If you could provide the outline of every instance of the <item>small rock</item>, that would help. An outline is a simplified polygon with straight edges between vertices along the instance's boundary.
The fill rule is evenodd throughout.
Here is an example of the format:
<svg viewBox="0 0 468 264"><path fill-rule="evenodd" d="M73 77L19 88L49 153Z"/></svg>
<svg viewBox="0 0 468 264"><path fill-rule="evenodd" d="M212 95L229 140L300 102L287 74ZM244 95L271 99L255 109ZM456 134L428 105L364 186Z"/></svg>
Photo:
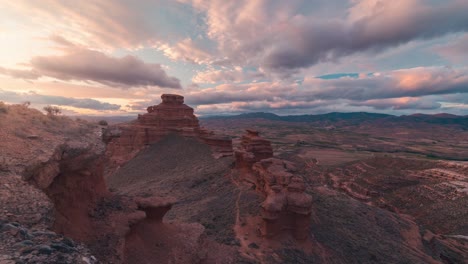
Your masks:
<svg viewBox="0 0 468 264"><path fill-rule="evenodd" d="M15 230L19 229L17 227L11 224L4 224L2 227L1 231Z"/></svg>
<svg viewBox="0 0 468 264"><path fill-rule="evenodd" d="M21 247L30 246L34 245L34 242L30 240L25 240L20 242L19 242L14 245L14 247Z"/></svg>
<svg viewBox="0 0 468 264"><path fill-rule="evenodd" d="M21 249L20 250L21 255L25 255L30 253L35 250L35 248L30 246L26 247L24 247Z"/></svg>
<svg viewBox="0 0 468 264"><path fill-rule="evenodd" d="M30 235L26 229L20 229L19 232L22 237L27 240L29 240L33 238L34 237Z"/></svg>
<svg viewBox="0 0 468 264"><path fill-rule="evenodd" d="M43 236L52 237L56 236L56 233L48 231L35 231L31 233L33 234L31 235L36 236Z"/></svg>
<svg viewBox="0 0 468 264"><path fill-rule="evenodd" d="M50 247L46 245L41 245L35 248L37 249L39 254L44 254L49 255L54 252L54 251L55 250Z"/></svg>
<svg viewBox="0 0 468 264"><path fill-rule="evenodd" d="M251 243L247 246L250 248L258 249L259 247L257 244L252 242L253 243Z"/></svg>
<svg viewBox="0 0 468 264"><path fill-rule="evenodd" d="M67 237L65 237L60 241L64 244L70 247L75 247L75 244L73 240Z"/></svg>
<svg viewBox="0 0 468 264"><path fill-rule="evenodd" d="M53 249L64 253L70 253L74 251L74 249L62 243L53 243L49 246Z"/></svg>

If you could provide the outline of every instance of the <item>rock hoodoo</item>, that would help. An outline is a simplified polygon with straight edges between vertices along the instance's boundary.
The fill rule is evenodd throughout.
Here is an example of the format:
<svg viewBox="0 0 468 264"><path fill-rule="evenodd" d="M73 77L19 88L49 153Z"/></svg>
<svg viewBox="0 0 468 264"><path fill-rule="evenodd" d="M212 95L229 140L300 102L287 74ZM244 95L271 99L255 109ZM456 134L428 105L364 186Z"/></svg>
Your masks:
<svg viewBox="0 0 468 264"><path fill-rule="evenodd" d="M304 192L306 188L303 179L295 174L297 171L296 166L291 162L275 158L273 158L273 150L269 141L260 137L258 131L247 130L247 134L243 136L240 150L236 151L236 159L237 167L240 171L240 180L251 182L255 185L255 189L266 198L260 206L262 222L260 230L260 235L270 238L285 231L290 231L296 239L301 240L307 239L309 231L312 203L312 197Z"/></svg>
<svg viewBox="0 0 468 264"><path fill-rule="evenodd" d="M259 136L259 132L252 130L246 130L246 134L242 136L240 148L235 152L236 162L236 167L241 171L242 179L243 180L254 182L255 178L253 174L252 166L257 162L263 159L269 158L273 157L273 150L270 142L267 140Z"/></svg>
<svg viewBox="0 0 468 264"><path fill-rule="evenodd" d="M147 107L147 113L138 116L137 120L127 123L109 127L103 133L103 139L107 144L107 155L113 165L119 166L132 158L143 148L147 145L155 143L159 141L164 137L172 133L178 134L182 136L195 138L203 142L212 148L214 156L219 157L232 155L232 140L227 137L215 134L199 126L199 120L194 114L194 109L184 104L184 97L180 95L170 94L163 94L161 104Z"/></svg>

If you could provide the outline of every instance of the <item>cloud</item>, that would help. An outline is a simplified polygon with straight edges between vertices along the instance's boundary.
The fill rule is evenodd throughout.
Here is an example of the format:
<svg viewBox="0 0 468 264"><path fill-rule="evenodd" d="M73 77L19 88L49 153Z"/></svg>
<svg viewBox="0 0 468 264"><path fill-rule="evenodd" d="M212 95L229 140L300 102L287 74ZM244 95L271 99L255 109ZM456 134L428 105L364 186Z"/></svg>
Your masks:
<svg viewBox="0 0 468 264"><path fill-rule="evenodd" d="M234 102L267 101L273 102L279 98L293 101L310 100L336 100L340 99L360 101L379 99L409 97L419 97L429 95L438 95L462 93L468 93L468 69L464 68L458 69L443 67L419 67L417 68L405 69L372 74L368 76L364 74L362 78L344 77L337 79L306 78L301 84L290 82L267 82L240 84L224 84L196 91L190 91L188 101L194 104L210 104Z"/></svg>
<svg viewBox="0 0 468 264"><path fill-rule="evenodd" d="M409 109L416 110L432 110L441 108L442 104L434 100L434 98L426 97L419 98L405 97L400 98L382 99L376 99L368 100L360 102L353 102L349 105L356 106L369 106L375 109L383 110L387 109L398 110L405 110Z"/></svg>
<svg viewBox="0 0 468 264"><path fill-rule="evenodd" d="M308 91L295 94L300 97L306 96L323 99L339 99L362 100L407 97L416 97L428 95L441 94L468 93L468 69L464 68L459 69L455 69L444 67L420 67L414 68L385 72L366 78L344 78L329 80L325 80L314 78L306 78L303 83Z"/></svg>
<svg viewBox="0 0 468 264"><path fill-rule="evenodd" d="M171 88L181 88L180 82L177 78L168 76L160 64L146 63L138 58L130 55L120 58L111 57L101 52L87 49L78 48L76 49L69 49L65 55L59 56L40 56L32 58L31 63L33 69L45 76L47 76L62 80L95 81L106 85L113 86L129 87L134 86L155 86Z"/></svg>
<svg viewBox="0 0 468 264"><path fill-rule="evenodd" d="M437 46L430 48L434 51L443 57L454 63L463 63L467 61L468 59L467 46L468 48L468 34L465 34L457 38L452 42L441 45L437 45Z"/></svg>
<svg viewBox="0 0 468 264"><path fill-rule="evenodd" d="M374 4L367 7L365 14L358 17L353 17L353 7L351 11L351 21L318 21L305 17L296 16L286 27L281 41L274 46L267 54L262 63L265 67L280 70L307 67L322 61L335 60L343 56L363 51L377 51L417 39L426 39L444 35L448 33L468 30L468 2L456 1L434 6L426 6L423 1L414 0L380 1L371 0L358 3L373 2ZM361 13L363 8L358 4Z"/></svg>
<svg viewBox="0 0 468 264"><path fill-rule="evenodd" d="M206 114L217 109L223 113L238 113L248 111L266 111L282 113L300 113L338 111L371 111L408 113L412 110L430 111L441 110L448 104L467 105L468 99L468 69L464 68L458 69L443 67L420 67L370 74L360 74L360 79L346 76L336 79L307 78L302 83L292 82L267 82L236 84L221 84L212 88L196 89L188 89L184 95L188 104L196 107L197 111ZM144 109L145 106L159 103L159 98L150 102L139 102L134 109Z"/></svg>
<svg viewBox="0 0 468 264"><path fill-rule="evenodd" d="M185 39L181 41L174 44L161 44L157 45L157 48L162 51L167 57L173 60L178 60L185 61L197 64L209 64L215 61L216 56L213 52L209 52L206 48L189 38L185 38Z"/></svg>
<svg viewBox="0 0 468 264"><path fill-rule="evenodd" d="M306 1L250 1L244 0L227 3L221 0L206 1L194 0L187 2L206 15L207 36L218 44L218 48L220 53L239 65L260 66L264 69L276 72L281 72L308 67L321 62L338 60L342 57L361 52L375 52L415 40L435 38L453 32L468 31L468 1L445 1L430 5L427 1L417 0L397 0L393 1L375 0L352 1L347 15L326 18L313 12L308 12L314 4ZM344 0L339 6L345 6Z"/></svg>
<svg viewBox="0 0 468 264"><path fill-rule="evenodd" d="M11 103L21 103L27 101L31 102L33 104L51 105L68 106L84 109L99 110L119 110L121 106L116 104L111 104L109 103L87 98L81 99L65 97L61 96L43 95L33 92L23 93L19 93L10 91L0 90L0 100Z"/></svg>
<svg viewBox="0 0 468 264"><path fill-rule="evenodd" d="M151 87L156 86L166 88L181 88L180 80L174 77L169 76L160 64L150 63L146 63L137 57L130 55L119 58L109 56L101 52L76 46L63 38L55 36L52 40L61 45L64 55L39 56L33 57L30 62L31 70L19 70L0 67L0 74L10 76L14 78L34 80L44 76L66 81L74 80L81 81L92 81L109 86L114 86L126 88L133 87Z"/></svg>
<svg viewBox="0 0 468 264"><path fill-rule="evenodd" d="M154 39L154 29L150 26L145 17L141 15L146 5L142 3L139 4L135 3L130 4L124 0L79 1L67 1L45 0L41 1L17 0L6 3L23 15L25 20L33 22L35 27L51 32L56 32L68 39L72 39L77 42L88 44L89 46L130 48L141 46L142 44L149 43Z"/></svg>
<svg viewBox="0 0 468 264"><path fill-rule="evenodd" d="M36 72L32 70L26 70L10 69L2 67L0 67L0 75L4 75L19 79L32 80L38 79L41 75Z"/></svg>
<svg viewBox="0 0 468 264"><path fill-rule="evenodd" d="M196 83L211 83L209 84L218 83L236 83L250 81L257 81L262 79L266 77L263 73L256 71L245 71L239 67L238 68L230 69L210 70L199 72L192 78L192 81Z"/></svg>

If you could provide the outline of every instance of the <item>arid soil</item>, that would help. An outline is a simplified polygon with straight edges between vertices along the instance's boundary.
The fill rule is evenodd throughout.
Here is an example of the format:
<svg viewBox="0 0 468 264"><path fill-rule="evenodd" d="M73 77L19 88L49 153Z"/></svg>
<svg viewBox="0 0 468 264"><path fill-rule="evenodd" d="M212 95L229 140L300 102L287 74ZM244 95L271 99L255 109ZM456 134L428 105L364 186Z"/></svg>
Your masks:
<svg viewBox="0 0 468 264"><path fill-rule="evenodd" d="M327 127L314 127L308 124L266 120L202 120L203 125L219 134L233 136L234 151L243 155L217 155L212 146L190 134L183 128L163 136L157 141L139 145L141 151L106 176L109 157L101 137L101 128L96 124L59 116L46 116L23 105L8 106L8 112L0 114L0 155L0 263L227 263L464 263L468 257L468 164L462 161L450 161L439 158L463 159L466 152L466 133L456 127L434 125L432 132L423 127L408 127L409 134L399 134L400 128L389 132L369 125L351 128L340 124L323 123ZM272 193L271 176L292 180L283 184L281 193L287 194L290 208L282 213L291 221L275 234L267 237L262 231L265 224L265 203ZM251 131L254 139L241 146L240 141L246 127L260 131L261 140ZM302 218L292 217L296 211L305 213ZM291 194L293 186L305 192ZM305 226L296 219L308 219ZM272 170L261 166L272 163ZM306 230L304 234L297 234L297 230ZM450 131L457 137L443 134Z"/></svg>
<svg viewBox="0 0 468 264"><path fill-rule="evenodd" d="M86 122L76 121L66 117L58 116L46 116L35 109L30 109L25 105L13 105L6 107L7 111L0 114L0 249L0 263L97 263L96 258L92 254L87 246L80 242L63 236L60 232L55 232L53 227L56 222L56 209L53 202L47 195L30 177L37 167L46 172L40 180L40 184L50 183L51 175L56 175L56 167L46 165L64 145L72 144L78 144L85 148L100 142L95 139L100 130L98 126Z"/></svg>
<svg viewBox="0 0 468 264"><path fill-rule="evenodd" d="M278 156L296 162L302 166L304 175L309 184L311 194L315 196L326 193L340 194L367 207L374 213L378 208L394 214L385 218L401 220L395 227L401 235L412 249L431 256L433 261L440 261L444 263L463 263L468 257L467 237L468 217L468 194L466 189L468 182L468 163L461 161L450 161L435 158L435 156L464 159L468 150L465 130L455 126L410 127L400 124L396 127L382 127L374 126L350 127L337 124L332 128L328 122L325 127L315 127L310 124L259 119L205 119L201 123L210 129L225 133L231 132L231 136L239 139L243 129L257 129L272 142L273 147ZM376 262L405 263L403 259L398 260L388 256ZM369 236L371 228L375 227L376 223L369 223L361 228ZM329 215L328 224L339 218L330 214L336 210L327 210ZM344 255L349 262L358 250ZM321 212L319 201L314 202L315 212ZM367 252L372 252L372 246L363 246ZM360 218L355 215L344 218L356 220ZM372 245L383 245L384 238ZM314 237L321 231L315 228ZM341 245L333 249L351 247ZM352 237L341 241L351 242ZM368 262L373 262L377 259L372 257ZM347 212L341 208L338 213ZM421 263L430 262L427 258ZM386 237L392 237L390 232ZM387 226L386 231L392 230ZM340 223L341 227L347 226Z"/></svg>
<svg viewBox="0 0 468 264"><path fill-rule="evenodd" d="M387 153L398 156L432 158L438 159L468 161L468 128L460 125L421 123L412 123L403 118L377 121L359 121L348 120L348 122L328 120L321 122L295 122L277 121L260 118L233 118L229 119L217 118L201 119L201 125L209 129L232 136L236 139L242 135L244 130L250 128L260 131L263 135L271 141L276 153L283 153L290 154L299 151L327 151L332 150L355 155L382 153ZM320 158L320 154L315 158Z"/></svg>
<svg viewBox="0 0 468 264"><path fill-rule="evenodd" d="M254 263L426 263L439 263L444 257L454 260L460 260L466 257L466 248L462 240L451 237L431 235L431 229L418 225L418 220L408 215L395 212L390 206L357 199L351 193L327 183L330 179L325 175L315 173L311 170L319 171L318 167L311 168L304 166L303 175L308 175L309 187L308 192L314 197L313 215L311 222L310 240L299 243L287 235L268 240L257 235L257 228L261 221L259 217L259 203L263 198L246 184L236 181L236 174L228 169L232 159L216 160L211 157L209 147L196 141L175 136L171 136L147 148L107 180L113 191L142 196L152 193L176 197L178 201L166 216L165 221L180 220L191 223L201 223L206 229L206 233L209 238L221 244L232 252L240 252L235 258ZM433 163L408 165L407 169L433 167ZM450 218L462 225L466 218L462 216L458 218ZM467 212L462 207L459 212Z"/></svg>

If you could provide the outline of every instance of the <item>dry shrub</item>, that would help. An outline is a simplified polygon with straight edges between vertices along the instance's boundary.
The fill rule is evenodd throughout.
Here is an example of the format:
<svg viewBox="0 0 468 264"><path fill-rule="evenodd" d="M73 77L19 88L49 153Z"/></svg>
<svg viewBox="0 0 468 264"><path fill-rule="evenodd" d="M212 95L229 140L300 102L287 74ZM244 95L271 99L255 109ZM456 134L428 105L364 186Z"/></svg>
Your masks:
<svg viewBox="0 0 468 264"><path fill-rule="evenodd" d="M5 103L0 101L0 113L6 114L7 112L8 114L8 107Z"/></svg>

